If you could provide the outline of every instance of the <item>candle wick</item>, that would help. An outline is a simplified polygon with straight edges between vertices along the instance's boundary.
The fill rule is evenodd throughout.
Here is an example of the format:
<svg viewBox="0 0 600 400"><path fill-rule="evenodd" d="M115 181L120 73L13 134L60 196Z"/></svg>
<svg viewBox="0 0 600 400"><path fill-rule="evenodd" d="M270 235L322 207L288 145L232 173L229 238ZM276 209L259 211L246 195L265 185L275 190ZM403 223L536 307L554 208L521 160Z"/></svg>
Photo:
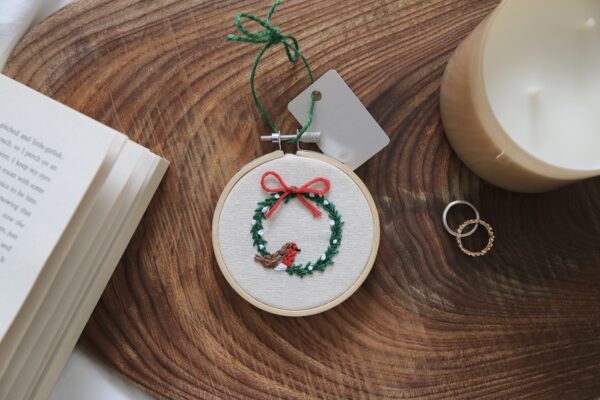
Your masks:
<svg viewBox="0 0 600 400"><path fill-rule="evenodd" d="M537 87L531 87L527 90L531 100L537 100L539 97L541 93L541 89Z"/></svg>
<svg viewBox="0 0 600 400"><path fill-rule="evenodd" d="M596 25L596 19L593 17L588 18L583 24L578 27L583 30L588 30L594 28Z"/></svg>

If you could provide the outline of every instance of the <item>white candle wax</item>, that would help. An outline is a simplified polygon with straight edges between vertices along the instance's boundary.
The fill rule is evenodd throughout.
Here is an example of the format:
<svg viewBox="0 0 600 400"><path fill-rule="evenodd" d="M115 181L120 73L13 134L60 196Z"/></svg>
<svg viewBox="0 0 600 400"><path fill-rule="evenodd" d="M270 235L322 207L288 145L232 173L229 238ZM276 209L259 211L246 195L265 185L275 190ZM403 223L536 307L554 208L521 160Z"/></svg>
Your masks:
<svg viewBox="0 0 600 400"><path fill-rule="evenodd" d="M482 73L485 90L490 107L498 122L515 143L533 156L549 164L564 168L580 170L591 170L600 168L600 27L597 23L600 18L600 0L515 0L504 2L490 27L483 55Z"/></svg>

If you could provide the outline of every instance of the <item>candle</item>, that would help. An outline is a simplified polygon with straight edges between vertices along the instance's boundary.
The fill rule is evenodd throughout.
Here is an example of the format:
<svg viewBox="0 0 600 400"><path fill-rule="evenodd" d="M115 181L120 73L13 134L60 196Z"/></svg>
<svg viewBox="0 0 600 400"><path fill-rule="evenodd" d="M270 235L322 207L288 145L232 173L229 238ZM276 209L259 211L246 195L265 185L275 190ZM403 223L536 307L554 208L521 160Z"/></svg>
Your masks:
<svg viewBox="0 0 600 400"><path fill-rule="evenodd" d="M449 62L442 82L441 97L442 120L450 143L464 163L482 178L505 189L523 192L538 192L550 190L583 179L600 175L600 27L597 23L600 18L600 0L504 0L499 6L459 47Z"/></svg>

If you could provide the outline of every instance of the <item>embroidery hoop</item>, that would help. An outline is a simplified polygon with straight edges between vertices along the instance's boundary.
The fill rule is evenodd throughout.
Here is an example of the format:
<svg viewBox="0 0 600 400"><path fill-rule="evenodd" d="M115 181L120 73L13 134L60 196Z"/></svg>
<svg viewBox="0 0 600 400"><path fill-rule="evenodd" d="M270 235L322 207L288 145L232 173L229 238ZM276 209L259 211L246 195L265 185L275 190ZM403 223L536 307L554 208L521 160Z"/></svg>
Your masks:
<svg viewBox="0 0 600 400"><path fill-rule="evenodd" d="M224 260L219 239L219 228L223 207L231 191L240 180L251 171L268 162L282 158L285 154L281 151L275 151L252 161L241 169L228 183L218 201L213 218L212 235L214 254L220 269L226 279L233 289L244 299L258 308L271 313L284 316L297 317L317 314L328 310L340 304L352 295L362 284L370 273L376 257L380 240L380 225L379 216L373 199L368 189L356 174L349 168L340 162L318 153L310 151L297 151L296 156L322 161L330 165L349 177L364 196L371 214L373 223L373 239L371 247L371 251L366 264L357 279L339 295L327 303L311 308L293 310L275 307L255 298L240 286L228 268ZM305 284L310 286L310 281L305 279ZM291 279L286 274L284 278Z"/></svg>

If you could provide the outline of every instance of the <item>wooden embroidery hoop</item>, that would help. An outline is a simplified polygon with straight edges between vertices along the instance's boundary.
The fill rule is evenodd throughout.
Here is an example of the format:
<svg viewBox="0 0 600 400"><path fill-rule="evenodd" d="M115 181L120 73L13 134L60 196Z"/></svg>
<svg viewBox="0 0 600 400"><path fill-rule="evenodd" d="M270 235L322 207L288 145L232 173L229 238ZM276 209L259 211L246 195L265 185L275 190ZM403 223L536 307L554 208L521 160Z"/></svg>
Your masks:
<svg viewBox="0 0 600 400"><path fill-rule="evenodd" d="M284 151L278 150L256 159L243 167L228 183L222 193L216 206L212 226L212 240L215 257L222 273L233 289L244 299L258 308L271 313L284 316L295 317L309 316L323 312L335 307L351 296L362 284L369 274L376 258L380 240L380 225L378 212L373 199L368 189L362 181L352 170L342 163L320 153L309 151L298 151L295 156L310 158L328 163L347 175L357 186L363 194L368 204L373 220L373 241L370 255L364 268L357 280L340 295L331 301L314 308L299 310L290 310L274 307L256 299L245 291L237 282L230 272L226 265L221 251L219 237L219 224L223 207L233 187L248 173L263 164L284 157Z"/></svg>

